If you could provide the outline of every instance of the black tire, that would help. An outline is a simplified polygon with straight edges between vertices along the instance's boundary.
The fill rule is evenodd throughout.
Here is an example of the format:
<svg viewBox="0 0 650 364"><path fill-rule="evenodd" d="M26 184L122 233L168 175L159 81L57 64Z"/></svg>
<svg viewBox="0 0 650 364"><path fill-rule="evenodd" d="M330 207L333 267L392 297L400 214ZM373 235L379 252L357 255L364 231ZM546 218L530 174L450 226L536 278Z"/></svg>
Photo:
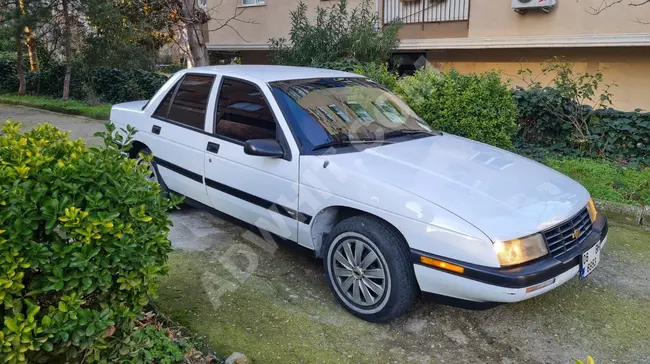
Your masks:
<svg viewBox="0 0 650 364"><path fill-rule="evenodd" d="M346 219L336 224L328 236L323 248L323 262L326 276L331 290L341 305L354 315L369 322L384 322L399 316L408 310L418 294L418 287L410 257L410 250L405 240L394 227L379 218L368 215L358 215ZM374 258L371 253L376 253L376 258L370 266L362 267ZM357 246L362 251L357 258ZM381 270L385 278L379 278ZM382 295L377 287L383 287ZM353 260L349 259L351 252ZM354 268L350 269L350 262ZM351 278L354 283L349 283Z"/></svg>
<svg viewBox="0 0 650 364"><path fill-rule="evenodd" d="M158 167L156 162L152 159L149 166L155 179L161 187L162 192L165 197L169 192L166 185L159 172ZM136 153L135 159L139 162L144 160L139 155L142 154L148 156L152 154L151 150L147 147L144 147Z"/></svg>

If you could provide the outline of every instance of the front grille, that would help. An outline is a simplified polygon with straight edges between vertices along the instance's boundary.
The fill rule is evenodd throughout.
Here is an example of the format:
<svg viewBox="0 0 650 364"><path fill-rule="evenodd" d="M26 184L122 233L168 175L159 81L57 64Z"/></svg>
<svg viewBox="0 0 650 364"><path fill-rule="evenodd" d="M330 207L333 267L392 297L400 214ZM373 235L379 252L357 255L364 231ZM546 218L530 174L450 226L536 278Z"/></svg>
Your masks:
<svg viewBox="0 0 650 364"><path fill-rule="evenodd" d="M551 229L543 232L544 237L547 243L549 252L552 257L556 258L564 254L581 245L583 241L587 238L592 229L592 223L586 207L573 217ZM578 237L574 239L574 233L579 229L580 230Z"/></svg>

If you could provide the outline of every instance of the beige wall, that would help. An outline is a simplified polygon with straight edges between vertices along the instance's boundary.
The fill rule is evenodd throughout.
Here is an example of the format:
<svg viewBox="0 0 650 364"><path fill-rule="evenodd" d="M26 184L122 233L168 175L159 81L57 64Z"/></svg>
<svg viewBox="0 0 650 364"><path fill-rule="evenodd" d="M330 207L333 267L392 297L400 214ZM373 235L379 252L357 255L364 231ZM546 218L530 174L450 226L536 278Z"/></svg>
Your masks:
<svg viewBox="0 0 650 364"><path fill-rule="evenodd" d="M640 24L638 20L645 21L650 21L650 4L640 7L631 7L627 4L635 0L624 0L620 3L595 16L586 11L591 7L597 8L604 0L558 0L556 5L548 14L541 11L530 11L523 15L518 14L513 11L509 0L471 0L469 38L513 36L590 34L635 33L650 33L650 25ZM611 4L613 0L606 0Z"/></svg>
<svg viewBox="0 0 650 364"><path fill-rule="evenodd" d="M297 7L299 0L267 0L265 5L241 7L241 0L208 0L208 8L218 6L209 27L210 31L210 44L247 44L251 45L266 44L270 38L287 37L291 27L289 12ZM307 5L310 14L314 15L317 6L328 7L339 1L307 0L302 1ZM235 11L240 14L237 19L253 22L249 24L237 21L232 21L228 24L233 26L237 32L227 26L217 30L225 20L235 15ZM349 8L357 7L361 0L348 0Z"/></svg>
<svg viewBox="0 0 650 364"><path fill-rule="evenodd" d="M455 21L453 22L425 23L417 24L405 24L399 31L398 35L400 39L415 39L438 38L468 38L468 33L469 25L467 21Z"/></svg>
<svg viewBox="0 0 650 364"><path fill-rule="evenodd" d="M613 101L616 108L622 110L632 110L640 108L650 111L650 99L648 95L650 80L650 50L646 48L568 48L564 49L477 50L451 51L431 51L427 53L427 59L435 67L442 70L448 70L454 67L461 72L483 72L495 69L502 71L505 78L510 80L513 86L525 84L516 73L521 69L530 69L537 75L541 68L540 63L556 56L561 56L565 60L574 64L574 71L579 72L593 72L600 70L603 74L605 84L617 84L611 90L614 95ZM549 80L540 79L541 83Z"/></svg>

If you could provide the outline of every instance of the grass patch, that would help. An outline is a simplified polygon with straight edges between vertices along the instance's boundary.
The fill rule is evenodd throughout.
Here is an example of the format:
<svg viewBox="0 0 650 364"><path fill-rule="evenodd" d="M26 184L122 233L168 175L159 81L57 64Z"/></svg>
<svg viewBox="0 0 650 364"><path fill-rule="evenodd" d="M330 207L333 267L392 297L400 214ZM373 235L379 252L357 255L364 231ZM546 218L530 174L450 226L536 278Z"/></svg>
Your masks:
<svg viewBox="0 0 650 364"><path fill-rule="evenodd" d="M578 158L549 158L544 162L549 166L581 183L590 192L593 197L604 200L637 205L650 205L650 168L630 168L608 161L600 159Z"/></svg>
<svg viewBox="0 0 650 364"><path fill-rule="evenodd" d="M21 96L14 94L2 94L0 97L0 103L26 106L73 115L79 115L101 120L108 120L110 115L111 105L109 104L90 105L84 101L74 100L65 100L52 98L48 97L34 96L29 95Z"/></svg>

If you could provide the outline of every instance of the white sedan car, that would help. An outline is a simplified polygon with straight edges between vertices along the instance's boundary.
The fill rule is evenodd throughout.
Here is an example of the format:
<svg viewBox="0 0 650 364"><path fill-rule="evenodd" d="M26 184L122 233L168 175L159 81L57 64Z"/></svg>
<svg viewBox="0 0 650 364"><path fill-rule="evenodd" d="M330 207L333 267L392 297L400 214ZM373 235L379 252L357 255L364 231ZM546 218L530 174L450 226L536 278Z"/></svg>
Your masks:
<svg viewBox="0 0 650 364"><path fill-rule="evenodd" d="M348 311L368 321L386 321L405 312L420 291L452 298L458 303L501 303L525 300L555 288L577 275L584 279L597 265L607 236L607 218L598 212L584 187L564 175L526 158L485 144L430 129L402 100L363 76L334 70L276 66L221 66L189 69L177 73L149 100L114 105L110 120L120 128L130 124L137 129L132 157L153 152L152 176L167 190L185 196L187 202L228 215L267 232L310 249L323 260L326 278L334 295Z"/></svg>

